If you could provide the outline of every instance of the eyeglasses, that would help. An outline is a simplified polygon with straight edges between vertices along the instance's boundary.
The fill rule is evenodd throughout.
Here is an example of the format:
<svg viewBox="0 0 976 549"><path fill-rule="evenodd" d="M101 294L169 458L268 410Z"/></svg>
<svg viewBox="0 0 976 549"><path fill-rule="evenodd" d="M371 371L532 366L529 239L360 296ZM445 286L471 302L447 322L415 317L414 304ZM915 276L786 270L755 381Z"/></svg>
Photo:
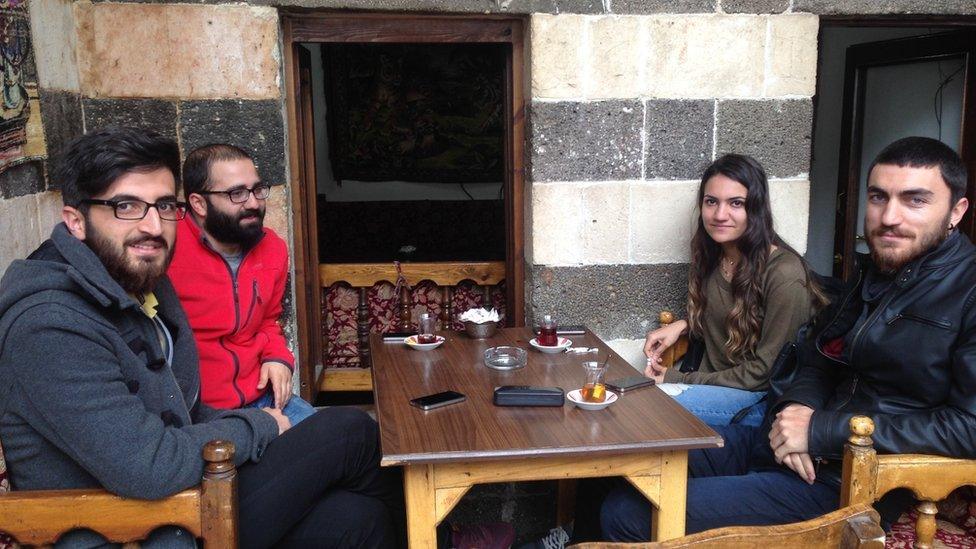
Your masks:
<svg viewBox="0 0 976 549"><path fill-rule="evenodd" d="M222 194L227 195L231 202L236 203L242 203L247 202L251 193L259 200L264 200L269 197L271 188L269 185L259 184L250 189L246 188L240 188L228 191L199 191L198 194Z"/></svg>
<svg viewBox="0 0 976 549"><path fill-rule="evenodd" d="M187 209L187 203L173 200L166 200L150 203L136 199L114 200L86 199L81 202L87 204L112 206L115 217L122 220L139 220L144 219L151 207L156 209L160 218L169 221L181 220L185 217Z"/></svg>

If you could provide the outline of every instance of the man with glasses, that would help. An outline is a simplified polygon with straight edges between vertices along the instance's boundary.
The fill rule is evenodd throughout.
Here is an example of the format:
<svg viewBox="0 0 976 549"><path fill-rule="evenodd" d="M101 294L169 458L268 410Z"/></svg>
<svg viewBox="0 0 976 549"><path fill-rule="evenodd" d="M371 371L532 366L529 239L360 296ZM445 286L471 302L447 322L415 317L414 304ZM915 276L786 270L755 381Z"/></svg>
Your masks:
<svg viewBox="0 0 976 549"><path fill-rule="evenodd" d="M63 219L46 242L26 260L14 261L0 282L0 431L14 491L101 487L128 498L159 499L200 483L203 471L202 447L213 439L233 442L238 473L239 538L242 547L395 547L403 541L403 492L395 471L378 467L381 455L376 423L360 410L334 407L313 415L293 430L279 408L217 410L201 402L197 352L190 327L166 273L186 205L178 200L179 151L173 141L145 131L125 128L96 131L71 142L51 176L63 189ZM190 536L172 527L154 533L143 547L196 547ZM103 539L88 530L63 535L58 547L99 547Z"/></svg>
<svg viewBox="0 0 976 549"><path fill-rule="evenodd" d="M188 154L183 166L184 187L191 214L177 225L179 244L168 272L193 329L199 352L203 402L217 408L272 407L282 410L293 426L312 414L316 409L299 397L292 395L294 360L278 323L288 271L288 251L284 240L262 224L271 188L261 180L251 156L240 148L227 144L212 144L197 148Z"/></svg>

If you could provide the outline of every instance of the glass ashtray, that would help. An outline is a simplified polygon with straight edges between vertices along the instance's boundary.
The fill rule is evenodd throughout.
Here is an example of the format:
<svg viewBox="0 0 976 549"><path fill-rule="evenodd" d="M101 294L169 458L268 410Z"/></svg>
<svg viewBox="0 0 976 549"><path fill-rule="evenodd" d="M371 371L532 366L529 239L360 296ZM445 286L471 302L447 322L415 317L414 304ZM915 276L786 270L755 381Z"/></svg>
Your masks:
<svg viewBox="0 0 976 549"><path fill-rule="evenodd" d="M526 365L527 357L527 353L523 348L508 346L490 347L484 351L484 359L485 365L492 369L501 370L513 370L522 368Z"/></svg>

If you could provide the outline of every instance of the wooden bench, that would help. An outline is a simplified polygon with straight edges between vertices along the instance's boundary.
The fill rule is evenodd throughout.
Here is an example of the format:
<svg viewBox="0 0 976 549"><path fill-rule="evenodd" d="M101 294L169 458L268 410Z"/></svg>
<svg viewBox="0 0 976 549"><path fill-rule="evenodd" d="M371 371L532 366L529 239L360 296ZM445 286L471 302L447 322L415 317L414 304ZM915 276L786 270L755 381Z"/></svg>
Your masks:
<svg viewBox="0 0 976 549"><path fill-rule="evenodd" d="M410 298L410 289L423 281L431 281L440 288L442 302L447 305L441 309L440 320L442 329L447 329L460 312L452 310L452 299L456 286L468 280L482 287L486 303L490 302L491 289L505 280L505 263L501 261L487 262L456 262L400 263L399 268L393 263L367 263L321 264L319 268L319 279L323 292L335 284L345 284L359 291L359 301L357 311L357 334L360 364L367 367L351 368L323 368L317 382L318 391L372 391L372 376L368 366L371 362L368 340L370 330L367 291L377 283L387 282L396 286L398 279L403 283L400 288L397 330L408 331L411 327Z"/></svg>

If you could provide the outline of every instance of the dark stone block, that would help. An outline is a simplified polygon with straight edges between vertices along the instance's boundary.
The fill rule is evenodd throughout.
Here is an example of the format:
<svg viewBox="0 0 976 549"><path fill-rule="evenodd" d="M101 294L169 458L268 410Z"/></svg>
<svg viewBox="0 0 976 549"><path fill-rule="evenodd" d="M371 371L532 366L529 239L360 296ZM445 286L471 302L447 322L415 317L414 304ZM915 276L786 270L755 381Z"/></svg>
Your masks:
<svg viewBox="0 0 976 549"><path fill-rule="evenodd" d="M0 193L4 199L39 193L44 190L45 182L43 162L39 160L34 160L11 166L0 172Z"/></svg>
<svg viewBox="0 0 976 549"><path fill-rule="evenodd" d="M555 0L556 6L556 13L598 14L606 13L602 0ZM540 2L538 7L544 7L545 2Z"/></svg>
<svg viewBox="0 0 976 549"><path fill-rule="evenodd" d="M719 102L717 116L718 132L717 156L731 152L751 155L761 163L770 177L792 177L809 171L813 116L811 100L806 99L796 100L732 100Z"/></svg>
<svg viewBox="0 0 976 549"><path fill-rule="evenodd" d="M204 100L180 102L179 124L183 157L198 146L215 143L229 143L243 148L253 156L262 179L271 184L285 184L285 152L284 133L281 106L277 100Z"/></svg>
<svg viewBox="0 0 976 549"><path fill-rule="evenodd" d="M793 11L827 15L842 14L953 14L957 15L976 14L976 4L971 0L929 0L922 2L914 0L793 0Z"/></svg>
<svg viewBox="0 0 976 549"><path fill-rule="evenodd" d="M251 5L289 6L311 8L368 10L398 12L465 13L516 13L520 14L539 13L566 13L599 14L606 13L602 0L377 0L365 3L360 0L251 0ZM234 0L201 0L206 3L218 3ZM160 0L174 2L183 0Z"/></svg>
<svg viewBox="0 0 976 549"><path fill-rule="evenodd" d="M84 125L80 94L73 92L54 90L49 90L42 88L39 90L40 100L40 109L48 156L49 159L56 158L70 141L84 133Z"/></svg>
<svg viewBox="0 0 976 549"><path fill-rule="evenodd" d="M640 101L624 100L614 100L585 103L571 102L533 102L531 108L531 172L533 181L579 181L637 179L641 177L643 106Z"/></svg>
<svg viewBox="0 0 976 549"><path fill-rule="evenodd" d="M645 179L697 179L710 161L713 147L714 107L715 103L711 100L647 100L646 105L646 140Z"/></svg>
<svg viewBox="0 0 976 549"><path fill-rule="evenodd" d="M649 329L655 327L658 313L663 309L671 310L680 318L684 316L686 307L688 266L684 264L662 264L658 265L608 265L573 267L532 266L530 276L527 281L531 286L527 309L528 324L533 325L543 314L553 314L562 324L584 324L603 339L625 338L630 339L643 338Z"/></svg>
<svg viewBox="0 0 976 549"><path fill-rule="evenodd" d="M790 4L789 0L722 0L722 10L726 13L741 13L754 14L777 13L782 13L788 9Z"/></svg>
<svg viewBox="0 0 976 549"><path fill-rule="evenodd" d="M90 132L108 126L130 126L148 129L166 137L176 140L177 134L176 126L177 122L176 104L172 101L156 99L104 99L82 98L86 131Z"/></svg>
<svg viewBox="0 0 976 549"><path fill-rule="evenodd" d="M668 13L708 13L716 11L716 0L611 0L610 11L617 14L645 14Z"/></svg>

